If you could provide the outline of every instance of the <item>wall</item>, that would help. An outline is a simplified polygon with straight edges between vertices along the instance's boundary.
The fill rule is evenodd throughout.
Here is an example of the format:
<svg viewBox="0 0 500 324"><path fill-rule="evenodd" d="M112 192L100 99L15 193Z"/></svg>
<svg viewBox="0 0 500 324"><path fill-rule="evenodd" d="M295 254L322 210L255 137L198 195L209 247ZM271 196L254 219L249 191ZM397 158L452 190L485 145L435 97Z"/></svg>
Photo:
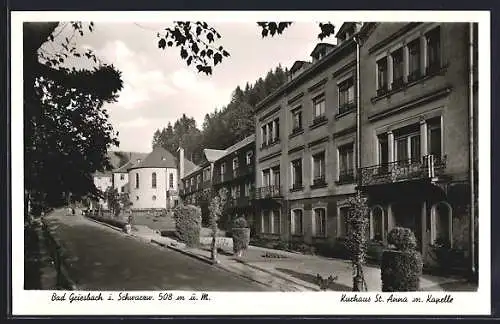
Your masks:
<svg viewBox="0 0 500 324"><path fill-rule="evenodd" d="M113 173L113 186L120 194L121 192L122 185L124 188L124 192L128 192L129 188L128 181L128 173ZM123 174L124 178L122 181L121 177Z"/></svg>
<svg viewBox="0 0 500 324"><path fill-rule="evenodd" d="M173 190L177 190L177 185L176 181L177 177L177 170L169 168L142 168L138 169L133 169L129 171L129 180L130 200L132 203L131 209L167 208L167 195L166 191L170 189L168 186L168 180L169 174L173 174L174 180L174 186ZM156 171L157 177L157 184L156 188L152 188L152 173ZM139 174L139 188L137 189L135 185L136 174ZM156 200L153 200L153 196L156 196Z"/></svg>

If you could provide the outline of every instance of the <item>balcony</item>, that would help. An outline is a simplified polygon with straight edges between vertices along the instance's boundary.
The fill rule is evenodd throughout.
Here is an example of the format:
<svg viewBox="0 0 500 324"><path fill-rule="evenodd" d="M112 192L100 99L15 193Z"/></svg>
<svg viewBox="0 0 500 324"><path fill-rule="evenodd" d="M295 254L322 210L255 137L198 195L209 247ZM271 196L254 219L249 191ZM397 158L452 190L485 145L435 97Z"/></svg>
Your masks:
<svg viewBox="0 0 500 324"><path fill-rule="evenodd" d="M254 199L258 200L261 199L266 199L277 198L282 197L281 189L280 186L267 186L263 187L259 187L255 189L255 192Z"/></svg>
<svg viewBox="0 0 500 324"><path fill-rule="evenodd" d="M315 116L310 127L311 128L319 127L320 126L326 123L328 120L326 116L326 115Z"/></svg>
<svg viewBox="0 0 500 324"><path fill-rule="evenodd" d="M369 186L394 183L428 179L432 179L443 174L446 166L446 157L443 158L431 155L427 155L421 159L406 160L393 162L362 168L360 170L360 186L364 187Z"/></svg>

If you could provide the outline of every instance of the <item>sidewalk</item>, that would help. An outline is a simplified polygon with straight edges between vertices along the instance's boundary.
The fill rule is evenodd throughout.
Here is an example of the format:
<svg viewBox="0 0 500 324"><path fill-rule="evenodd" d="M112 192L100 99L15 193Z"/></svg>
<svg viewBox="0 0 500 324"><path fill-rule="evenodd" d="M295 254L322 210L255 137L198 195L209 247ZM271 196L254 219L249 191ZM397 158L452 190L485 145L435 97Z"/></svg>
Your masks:
<svg viewBox="0 0 500 324"><path fill-rule="evenodd" d="M227 244L224 239L223 250L217 256L219 262L216 266L233 273L260 283L279 291L320 291L317 281L317 274L325 278L331 275L339 277L330 288L337 291L351 291L352 283L352 267L349 261L277 250L252 246L239 259L232 254L232 244ZM134 226L131 235L145 242L155 244L190 256L212 265L210 249L205 245L200 248L187 248L184 244L167 237L163 237L158 233L144 226ZM422 275L421 280L421 291L473 291L477 288L468 283L463 279ZM368 291L381 291L381 273L379 268L370 266L364 266L364 273ZM206 238L201 242L207 242Z"/></svg>

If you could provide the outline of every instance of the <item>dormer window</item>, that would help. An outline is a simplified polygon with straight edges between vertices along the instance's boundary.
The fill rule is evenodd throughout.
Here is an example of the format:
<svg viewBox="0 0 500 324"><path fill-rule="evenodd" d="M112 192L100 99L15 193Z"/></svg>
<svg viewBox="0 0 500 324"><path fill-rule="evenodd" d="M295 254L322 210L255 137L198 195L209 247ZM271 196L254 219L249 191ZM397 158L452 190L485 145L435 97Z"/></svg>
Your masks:
<svg viewBox="0 0 500 324"><path fill-rule="evenodd" d="M166 160L166 157L162 157L161 160L164 161Z"/></svg>

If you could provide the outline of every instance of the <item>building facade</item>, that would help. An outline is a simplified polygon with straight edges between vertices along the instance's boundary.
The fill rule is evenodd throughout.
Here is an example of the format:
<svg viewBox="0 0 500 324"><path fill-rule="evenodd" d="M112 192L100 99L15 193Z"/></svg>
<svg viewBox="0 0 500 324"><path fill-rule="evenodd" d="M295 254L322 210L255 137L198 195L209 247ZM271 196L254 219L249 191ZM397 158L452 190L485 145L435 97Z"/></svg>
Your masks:
<svg viewBox="0 0 500 324"><path fill-rule="evenodd" d="M371 208L370 223L370 238L387 244L387 234L395 225L411 228L417 237L418 247L427 262L431 261L430 246L438 242L449 242L451 246L464 251L464 258L468 257L470 250L470 174L471 168L469 156L471 147L469 143L471 136L469 124L472 107L477 120L477 71L474 66L471 83L469 64L471 42L477 49L477 37L470 38L470 23L380 23L369 26L360 52L361 88L361 170L359 180L360 189L368 196Z"/></svg>
<svg viewBox="0 0 500 324"><path fill-rule="evenodd" d="M224 214L226 218L220 221L221 226L225 229L230 229L232 218L239 216L245 217L249 222L251 227L254 223L254 218L253 207L251 204L251 198L254 192L254 181L255 177L254 168L255 162L254 158L255 150L255 135L251 135L225 150L221 150L205 149L204 152L207 162L199 166L188 173L182 178L183 186L181 193L181 197L186 203L198 205L202 211L202 217L206 222L208 219L208 206L211 193L217 191L222 188L226 188L228 193L226 206Z"/></svg>
<svg viewBox="0 0 500 324"><path fill-rule="evenodd" d="M151 153L138 163L128 168L129 199L132 204L130 209L137 210L169 209L176 206L179 202L178 189L180 164L178 159L173 154L161 147L155 147ZM191 162L184 159L183 169L191 170L194 166Z"/></svg>
<svg viewBox="0 0 500 324"><path fill-rule="evenodd" d="M337 33L337 45L319 43L311 53L312 61L307 64L294 64L289 81L257 105L256 114L256 194L254 200L259 236L271 239L304 242L310 244L334 242L346 235L344 200L355 192L355 180L356 172L354 168L356 132L356 44L352 38L353 34L361 28L361 24L347 22Z"/></svg>

